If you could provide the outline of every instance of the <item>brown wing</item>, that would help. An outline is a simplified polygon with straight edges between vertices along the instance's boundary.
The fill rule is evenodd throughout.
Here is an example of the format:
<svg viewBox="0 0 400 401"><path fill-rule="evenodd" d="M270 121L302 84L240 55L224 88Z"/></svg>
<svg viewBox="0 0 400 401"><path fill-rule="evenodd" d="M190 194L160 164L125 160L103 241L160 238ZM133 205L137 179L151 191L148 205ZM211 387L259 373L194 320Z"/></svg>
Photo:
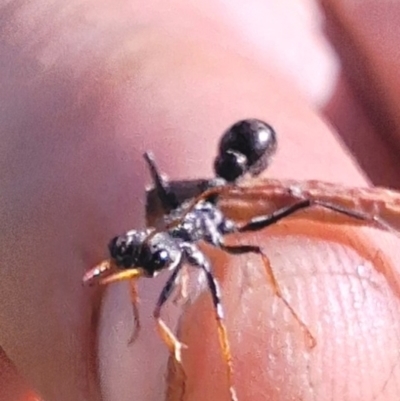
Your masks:
<svg viewBox="0 0 400 401"><path fill-rule="evenodd" d="M247 184L238 188L233 188L228 194L223 194L220 200L220 207L227 216L237 221L246 221L253 217L271 213L281 208L295 203L302 199L316 200L335 205L347 210L364 214L387 223L394 229L400 231L400 192L378 187L355 188L319 181L305 181L262 179ZM319 207L312 207L305 210L297 212L288 218L304 218L316 221L337 224L344 224L373 226L372 222L359 220L332 211L328 211Z"/></svg>
<svg viewBox="0 0 400 401"><path fill-rule="evenodd" d="M269 214L281 208L295 203L303 199L317 200L338 206L345 209L370 216L370 220L360 220L318 207L314 207L298 212L287 218L295 219L299 218L334 224L344 224L370 226L377 226L371 222L375 219L385 222L400 233L400 192L383 188L375 187L355 188L315 180L305 181L265 179L249 180L241 186L225 188L219 199L219 205L227 217L237 221L244 222L256 216ZM170 182L170 186L176 190L182 202L186 200L200 196L206 186L207 180L196 180L192 181L176 181ZM164 212L160 206L155 191L151 189L146 192L147 197L146 208L146 216L148 225L156 226Z"/></svg>

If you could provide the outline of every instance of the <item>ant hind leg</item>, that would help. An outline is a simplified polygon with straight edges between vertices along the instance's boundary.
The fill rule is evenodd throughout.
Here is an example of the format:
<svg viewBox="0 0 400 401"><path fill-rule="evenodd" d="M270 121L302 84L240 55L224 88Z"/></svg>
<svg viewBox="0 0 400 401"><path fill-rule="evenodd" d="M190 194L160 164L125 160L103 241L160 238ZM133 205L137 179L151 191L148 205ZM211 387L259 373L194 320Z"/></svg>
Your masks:
<svg viewBox="0 0 400 401"><path fill-rule="evenodd" d="M382 219L375 215L361 212L332 203L327 202L314 199L305 198L291 205L283 207L269 214L255 217L240 227L238 227L238 232L252 232L260 230L277 223L282 220L294 214L298 211L307 209L313 207L319 207L348 217L360 221L370 222L376 227L389 232L397 232L393 227Z"/></svg>
<svg viewBox="0 0 400 401"><path fill-rule="evenodd" d="M267 277L272 285L273 290L276 296L281 299L281 300L288 309L296 321L297 321L305 335L307 340L307 346L310 348L314 348L316 345L316 340L307 326L298 315L294 309L291 305L285 298L282 292L278 282L275 276L270 262L268 258L259 246L247 245L229 246L221 243L220 248L230 254L239 255L249 253L258 254L261 258L266 271Z"/></svg>

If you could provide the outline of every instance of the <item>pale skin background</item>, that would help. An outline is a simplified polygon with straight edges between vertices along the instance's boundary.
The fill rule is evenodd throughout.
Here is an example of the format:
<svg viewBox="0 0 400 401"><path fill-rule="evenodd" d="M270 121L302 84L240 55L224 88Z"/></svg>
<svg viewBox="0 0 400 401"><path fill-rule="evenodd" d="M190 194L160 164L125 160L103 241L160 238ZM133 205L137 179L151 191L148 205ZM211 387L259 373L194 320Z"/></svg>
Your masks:
<svg viewBox="0 0 400 401"><path fill-rule="evenodd" d="M323 3L329 19L325 25L314 1L187 2L72 0L1 2L0 6L0 135L0 222L1 228L0 345L22 374L46 401L100 400L100 392L88 362L93 328L90 319L95 291L80 286L83 271L107 255L105 245L113 234L143 225L143 191L148 179L141 157L144 150L153 149L162 168L175 178L210 176L211 164L219 133L238 118L259 117L271 123L279 133L280 151L268 174L273 177L312 178L366 186L366 170L376 184L398 186L399 99L400 83L398 64L400 6L394 1L329 0ZM243 258L229 269L221 262L217 274L229 271L223 283L240 400L398 400L399 388L399 338L396 248L399 243L383 235L311 226L287 227L256 239L267 248L283 289L318 340L317 348L310 352L298 327L270 290L256 264ZM165 350L154 332L150 315L160 284L147 281L141 286L144 334L131 349L126 344L131 329L130 308L125 285L113 286L106 298L100 333L101 382L105 400L160 400L164 390ZM189 312L182 334L191 351L186 358L190 400L228 399L211 312L199 305ZM30 387L7 367L4 355L1 400L17 400ZM361 163L361 169L345 149L332 126L336 126ZM321 118L321 111L331 120L331 126Z"/></svg>

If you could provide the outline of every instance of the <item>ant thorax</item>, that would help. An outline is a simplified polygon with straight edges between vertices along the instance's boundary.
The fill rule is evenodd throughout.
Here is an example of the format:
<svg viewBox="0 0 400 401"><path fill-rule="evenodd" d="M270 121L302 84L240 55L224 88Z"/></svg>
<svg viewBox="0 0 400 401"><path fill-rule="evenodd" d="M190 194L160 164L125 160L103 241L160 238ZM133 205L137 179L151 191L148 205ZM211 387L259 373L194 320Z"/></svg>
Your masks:
<svg viewBox="0 0 400 401"><path fill-rule="evenodd" d="M168 224L181 218L181 222L169 230L170 235L185 242L194 243L198 241L203 240L216 246L221 244L224 235L235 231L236 227L234 222L226 218L220 209L214 203L207 201L200 201L188 213L187 208L187 204L185 204L165 217L165 223Z"/></svg>

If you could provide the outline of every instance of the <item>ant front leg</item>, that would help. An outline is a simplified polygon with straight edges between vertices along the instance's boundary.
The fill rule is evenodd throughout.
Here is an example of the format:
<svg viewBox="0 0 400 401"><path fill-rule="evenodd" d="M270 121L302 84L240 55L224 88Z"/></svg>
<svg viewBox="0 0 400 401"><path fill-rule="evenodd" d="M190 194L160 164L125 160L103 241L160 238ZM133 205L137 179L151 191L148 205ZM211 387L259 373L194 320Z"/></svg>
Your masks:
<svg viewBox="0 0 400 401"><path fill-rule="evenodd" d="M133 311L134 322L134 326L133 331L128 343L129 345L135 342L138 337L141 328L140 321L139 309L138 308L139 298L137 290L137 281L136 279L132 279L129 284L130 284L130 294Z"/></svg>
<svg viewBox="0 0 400 401"><path fill-rule="evenodd" d="M206 277L208 288L212 299L218 330L220 346L221 346L223 357L226 364L228 382L229 384L230 397L231 401L238 401L235 388L233 384L233 365L231 351L226 330L224 312L221 300L221 296L220 287L212 272L210 263L204 254L194 245L190 243L184 243L182 246L188 261L191 265L199 268L203 271Z"/></svg>
<svg viewBox="0 0 400 401"><path fill-rule="evenodd" d="M164 286L157 302L153 315L156 321L158 331L162 339L167 346L170 351L174 356L175 359L180 365L182 361L181 356L181 350L187 346L183 345L176 337L171 330L161 318L161 310L166 301L168 300L176 286L178 279L178 277L182 267L182 264L179 264L174 270Z"/></svg>
<svg viewBox="0 0 400 401"><path fill-rule="evenodd" d="M287 307L294 318L298 323L303 331L307 339L307 344L310 348L314 348L316 345L316 341L314 337L310 331L307 326L301 319L293 308L283 295L278 282L274 274L272 267L268 258L259 246L247 245L230 246L220 243L220 248L226 252L233 255L239 255L251 253L255 254L260 256L264 265L267 276L272 285L273 290L276 296L281 299L285 306Z"/></svg>

